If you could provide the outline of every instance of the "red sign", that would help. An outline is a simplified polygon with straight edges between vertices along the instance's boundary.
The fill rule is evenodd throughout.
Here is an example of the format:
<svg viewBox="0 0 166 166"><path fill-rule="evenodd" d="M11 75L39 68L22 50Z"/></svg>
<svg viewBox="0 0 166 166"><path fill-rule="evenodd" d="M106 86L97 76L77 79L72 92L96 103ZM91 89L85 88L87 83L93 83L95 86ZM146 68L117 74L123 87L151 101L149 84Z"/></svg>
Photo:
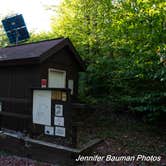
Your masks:
<svg viewBox="0 0 166 166"><path fill-rule="evenodd" d="M42 88L46 88L47 86L47 80L45 79L41 79L41 86Z"/></svg>

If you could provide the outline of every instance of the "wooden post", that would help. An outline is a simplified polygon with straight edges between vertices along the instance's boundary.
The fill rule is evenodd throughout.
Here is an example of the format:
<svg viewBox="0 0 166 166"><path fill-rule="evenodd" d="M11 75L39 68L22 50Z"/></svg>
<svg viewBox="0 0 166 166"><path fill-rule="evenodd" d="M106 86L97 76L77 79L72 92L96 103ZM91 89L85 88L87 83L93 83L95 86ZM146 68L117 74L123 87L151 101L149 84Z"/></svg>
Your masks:
<svg viewBox="0 0 166 166"><path fill-rule="evenodd" d="M72 127L72 145L75 149L77 146L77 135L78 131L77 130L77 126L75 125L73 126Z"/></svg>

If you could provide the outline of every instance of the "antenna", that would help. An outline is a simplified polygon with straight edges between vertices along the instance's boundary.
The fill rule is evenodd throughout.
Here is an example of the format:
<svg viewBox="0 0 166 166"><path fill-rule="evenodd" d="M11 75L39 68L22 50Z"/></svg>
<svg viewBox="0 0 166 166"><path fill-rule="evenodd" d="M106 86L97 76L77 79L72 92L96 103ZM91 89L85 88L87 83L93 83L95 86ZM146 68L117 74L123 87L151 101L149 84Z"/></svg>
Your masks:
<svg viewBox="0 0 166 166"><path fill-rule="evenodd" d="M2 21L3 26L8 38L10 43L12 44L16 44L17 46L18 42L20 42L29 38L30 37L25 23L23 18L22 14L18 14L20 15L16 15L14 16L8 17L3 20Z"/></svg>

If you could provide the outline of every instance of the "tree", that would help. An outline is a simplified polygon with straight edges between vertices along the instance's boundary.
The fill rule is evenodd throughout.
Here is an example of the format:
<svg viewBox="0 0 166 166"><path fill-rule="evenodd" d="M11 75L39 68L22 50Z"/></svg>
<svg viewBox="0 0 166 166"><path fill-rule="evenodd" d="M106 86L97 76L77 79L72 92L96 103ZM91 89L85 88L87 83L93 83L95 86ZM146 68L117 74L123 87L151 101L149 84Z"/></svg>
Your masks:
<svg viewBox="0 0 166 166"><path fill-rule="evenodd" d="M120 104L122 108L126 108L132 110L145 112L149 115L158 115L166 110L166 106L164 102L166 98L166 83L166 69L163 63L165 63L166 47L166 2L163 0L160 1L156 0L152 1L148 0L129 0L115 1L105 0L99 1L89 0L64 0L58 9L59 16L52 19L52 29L57 36L62 36L69 37L77 47L79 52L86 61L88 65L86 74L82 76L81 86L85 93L84 98L90 97L91 101L97 101L114 104L117 109Z"/></svg>
<svg viewBox="0 0 166 166"><path fill-rule="evenodd" d="M0 25L0 47L4 47L8 45L8 40L6 35L3 29L2 25Z"/></svg>
<svg viewBox="0 0 166 166"><path fill-rule="evenodd" d="M109 40L108 38L107 29L109 22L111 14L110 14L112 5L111 1L107 0L100 1L98 0L97 1L91 0L64 0L63 2L56 11L59 15L52 19L52 28L54 33L58 36L63 36L68 37L71 39L78 49L79 53L83 55L83 58L87 60L88 61L93 61L92 57L99 54L101 50L107 48L106 43L108 46L107 41Z"/></svg>

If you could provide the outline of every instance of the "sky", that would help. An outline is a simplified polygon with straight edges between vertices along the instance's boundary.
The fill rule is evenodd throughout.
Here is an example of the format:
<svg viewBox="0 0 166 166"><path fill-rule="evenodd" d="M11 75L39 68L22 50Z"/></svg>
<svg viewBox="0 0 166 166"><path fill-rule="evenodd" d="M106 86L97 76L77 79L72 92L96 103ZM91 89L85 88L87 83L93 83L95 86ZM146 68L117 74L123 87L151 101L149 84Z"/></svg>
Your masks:
<svg viewBox="0 0 166 166"><path fill-rule="evenodd" d="M9 15L13 13L22 14L24 18L24 20L27 26L28 30L29 31L33 31L36 33L38 33L42 31L49 31L50 29L50 19L52 12L45 9L45 5L57 5L59 4L61 0L0 0L0 16L4 17ZM0 23L1 25L1 21Z"/></svg>

